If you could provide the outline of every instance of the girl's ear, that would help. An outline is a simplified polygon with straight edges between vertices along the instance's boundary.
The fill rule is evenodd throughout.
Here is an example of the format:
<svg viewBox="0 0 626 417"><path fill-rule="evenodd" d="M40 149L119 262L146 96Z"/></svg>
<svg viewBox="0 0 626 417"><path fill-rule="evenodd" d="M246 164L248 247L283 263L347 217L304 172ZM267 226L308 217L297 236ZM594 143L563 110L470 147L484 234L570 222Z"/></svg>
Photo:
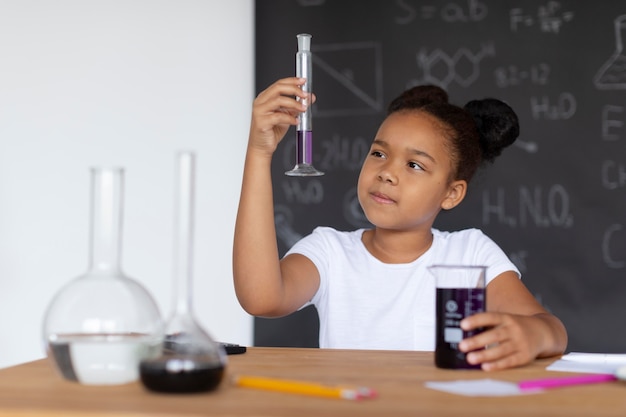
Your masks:
<svg viewBox="0 0 626 417"><path fill-rule="evenodd" d="M457 206L464 198L466 194L467 190L467 182L464 180L458 180L451 183L449 189L447 196L444 199L441 204L442 209L449 210Z"/></svg>

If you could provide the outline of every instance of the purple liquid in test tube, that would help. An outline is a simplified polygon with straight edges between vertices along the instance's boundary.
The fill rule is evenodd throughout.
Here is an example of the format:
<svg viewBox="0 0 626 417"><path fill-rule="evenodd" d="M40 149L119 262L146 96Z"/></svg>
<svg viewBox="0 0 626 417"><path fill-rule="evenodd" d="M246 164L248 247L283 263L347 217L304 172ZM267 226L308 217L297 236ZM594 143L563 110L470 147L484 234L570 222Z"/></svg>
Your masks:
<svg viewBox="0 0 626 417"><path fill-rule="evenodd" d="M299 165L305 164L312 165L312 131L303 131L299 130L301 131L297 131L296 146L296 163Z"/></svg>

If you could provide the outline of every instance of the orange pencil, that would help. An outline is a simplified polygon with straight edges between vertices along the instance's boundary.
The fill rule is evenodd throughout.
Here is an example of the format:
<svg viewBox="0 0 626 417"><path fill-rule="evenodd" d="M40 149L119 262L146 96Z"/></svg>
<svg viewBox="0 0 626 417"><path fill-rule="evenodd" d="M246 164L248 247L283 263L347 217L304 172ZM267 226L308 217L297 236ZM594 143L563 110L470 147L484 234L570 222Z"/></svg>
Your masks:
<svg viewBox="0 0 626 417"><path fill-rule="evenodd" d="M257 376L242 375L233 377L233 383L240 387L263 389L268 390L289 393L341 399L356 400L375 397L377 393L373 390L365 387L358 387L352 388L336 386L330 386L317 383L292 380L279 379Z"/></svg>

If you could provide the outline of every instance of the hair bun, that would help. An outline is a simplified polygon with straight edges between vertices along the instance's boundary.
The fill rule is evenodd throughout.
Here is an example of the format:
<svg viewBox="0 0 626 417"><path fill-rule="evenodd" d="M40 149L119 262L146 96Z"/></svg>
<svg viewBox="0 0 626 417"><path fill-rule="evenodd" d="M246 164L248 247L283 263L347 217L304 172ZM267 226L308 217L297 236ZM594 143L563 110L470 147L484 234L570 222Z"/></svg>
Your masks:
<svg viewBox="0 0 626 417"><path fill-rule="evenodd" d="M387 109L388 115L396 111L406 109L416 109L430 104L439 103L448 103L448 95L445 90L439 87L431 85L427 85L423 86L416 86L405 91L390 103Z"/></svg>
<svg viewBox="0 0 626 417"><path fill-rule="evenodd" d="M473 100L467 103L464 108L470 113L476 124L480 137L480 143L483 155L483 160L491 162L500 155L503 149L509 146L516 140L519 135L519 123L517 115L510 106L499 100L490 98L479 100Z"/></svg>

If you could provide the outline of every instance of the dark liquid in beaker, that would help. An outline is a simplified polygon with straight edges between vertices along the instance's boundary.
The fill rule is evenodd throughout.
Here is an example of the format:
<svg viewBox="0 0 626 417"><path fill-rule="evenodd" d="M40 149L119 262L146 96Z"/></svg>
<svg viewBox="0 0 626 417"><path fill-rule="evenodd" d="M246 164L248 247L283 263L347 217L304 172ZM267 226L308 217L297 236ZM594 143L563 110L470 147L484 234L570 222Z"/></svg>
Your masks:
<svg viewBox="0 0 626 417"><path fill-rule="evenodd" d="M214 390L219 386L224 374L224 366L220 363L215 365L201 362L196 362L193 358L173 355L155 359L145 360L140 363L140 379L144 386L150 390L158 392L175 393L194 393Z"/></svg>
<svg viewBox="0 0 626 417"><path fill-rule="evenodd" d="M436 338L435 363L437 367L455 369L479 369L481 365L470 365L466 360L466 353L458 351L458 342L481 332L485 329L477 329L470 331L463 331L460 327L460 321L464 318L476 313L485 311L485 290L481 288L438 288L436 295Z"/></svg>

